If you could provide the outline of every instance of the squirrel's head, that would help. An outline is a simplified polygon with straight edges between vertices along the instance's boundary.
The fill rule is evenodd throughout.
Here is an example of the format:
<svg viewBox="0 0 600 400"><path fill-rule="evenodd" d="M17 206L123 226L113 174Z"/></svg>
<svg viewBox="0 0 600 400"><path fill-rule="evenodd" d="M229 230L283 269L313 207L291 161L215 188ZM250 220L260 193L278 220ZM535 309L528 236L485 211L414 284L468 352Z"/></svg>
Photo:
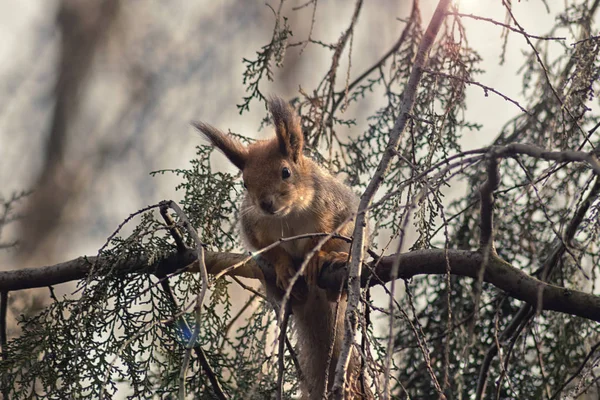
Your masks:
<svg viewBox="0 0 600 400"><path fill-rule="evenodd" d="M276 137L270 140L258 141L248 146L244 145L234 138L207 124L194 122L194 126L238 168L243 172L244 185L247 190L247 199L254 208L259 209L263 214L278 217L283 217L294 211L301 211L308 208L314 196L314 183L312 174L314 166L303 155L303 145L304 141L299 118L293 109L283 100L279 98L271 98L268 104L276 132Z"/></svg>

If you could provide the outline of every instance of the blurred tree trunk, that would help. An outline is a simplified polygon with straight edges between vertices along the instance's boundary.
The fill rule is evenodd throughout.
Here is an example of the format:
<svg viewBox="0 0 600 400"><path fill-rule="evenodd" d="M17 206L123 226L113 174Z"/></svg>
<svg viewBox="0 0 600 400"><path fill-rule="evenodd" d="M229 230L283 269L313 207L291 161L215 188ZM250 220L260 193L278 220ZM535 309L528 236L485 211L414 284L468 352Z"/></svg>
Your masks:
<svg viewBox="0 0 600 400"><path fill-rule="evenodd" d="M55 98L55 107L51 118L44 158L33 196L31 196L21 228L21 244L18 258L23 261L42 254L46 258L53 253L52 234L61 221L63 213L70 200L78 193L77 185L82 179L75 179L79 171L79 166L65 164L65 153L69 140L69 129L78 115L81 95L87 81L94 57L100 48L118 15L119 9L119 0L95 1L63 0L59 6L56 23L61 36L60 43L60 54L57 67L57 80L54 92Z"/></svg>

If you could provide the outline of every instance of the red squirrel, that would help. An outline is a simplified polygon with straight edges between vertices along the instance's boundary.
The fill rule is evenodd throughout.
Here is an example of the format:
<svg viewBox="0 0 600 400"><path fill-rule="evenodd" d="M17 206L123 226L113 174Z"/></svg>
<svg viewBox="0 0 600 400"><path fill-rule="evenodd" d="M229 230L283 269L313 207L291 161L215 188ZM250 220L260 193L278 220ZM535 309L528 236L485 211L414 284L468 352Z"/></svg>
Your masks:
<svg viewBox="0 0 600 400"><path fill-rule="evenodd" d="M336 232L350 237L354 228L353 214L358 209L358 198L353 191L303 153L304 141L299 115L281 98L270 98L268 105L274 123L276 136L269 140L256 141L246 147L236 139L205 123L194 123L195 127L241 171L246 192L240 210L241 232L246 245L253 250L259 250L283 238L304 234ZM306 293L291 299L298 344L298 357L304 378L300 385L303 399L322 399L325 392L325 372L328 367L328 380L327 391L331 389L344 334L344 318L346 307L346 294L342 292L336 317L337 303L330 301L327 291L316 286L322 265L347 262L350 244L340 239L330 238L308 264L304 274L307 285ZM320 238L287 241L261 255L275 268L276 284L265 282L268 295L280 299L291 278ZM367 389L362 390L359 382L360 366L358 355L354 352L349 366L347 399L371 398ZM327 367L331 346L333 346L332 357Z"/></svg>

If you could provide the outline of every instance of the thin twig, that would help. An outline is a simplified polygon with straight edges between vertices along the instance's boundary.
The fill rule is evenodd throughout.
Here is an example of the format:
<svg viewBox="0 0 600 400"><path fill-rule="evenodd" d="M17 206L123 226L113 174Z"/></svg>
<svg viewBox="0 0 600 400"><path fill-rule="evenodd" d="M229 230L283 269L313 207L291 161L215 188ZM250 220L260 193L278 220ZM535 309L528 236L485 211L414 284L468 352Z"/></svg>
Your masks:
<svg viewBox="0 0 600 400"><path fill-rule="evenodd" d="M467 14L455 12L451 12L446 15L451 15L473 19L488 22L520 34L527 37L540 40L553 40L557 41L566 40L565 36L563 37L539 36L530 34L523 30L517 29L508 24L502 23L493 19L475 15L473 14Z"/></svg>
<svg viewBox="0 0 600 400"><path fill-rule="evenodd" d="M135 217L143 213L152 209L160 207L160 204L154 204L147 206L138 210L131 214L121 222L113 232L106 240L105 242L99 250L97 255L100 255L105 248L109 245L111 241L120 231L123 227L125 225Z"/></svg>
<svg viewBox="0 0 600 400"><path fill-rule="evenodd" d="M253 295L262 299L265 301L268 301L267 297L262 293L261 293L249 286L244 284L240 279L233 275L229 276L239 285L244 289L252 293L253 293Z"/></svg>
<svg viewBox="0 0 600 400"><path fill-rule="evenodd" d="M214 393L219 400L227 400L217 376L211 366L202 347L197 343L194 348L202 369L206 374L211 384ZM162 280L163 288L167 294L171 308L174 310L174 315L177 311L178 307L177 302L168 283L168 280ZM177 319L184 322L189 331L189 327L186 320L182 318ZM185 385L185 381L180 383Z"/></svg>
<svg viewBox="0 0 600 400"><path fill-rule="evenodd" d="M430 353L427 342L426 336L419 321L414 304L412 293L406 280L404 280L406 294L407 294L409 306L413 315L414 323L410 323L422 353L427 370L440 399L446 399L431 364ZM407 314L407 318L410 322L410 319Z"/></svg>
<svg viewBox="0 0 600 400"><path fill-rule="evenodd" d="M338 234L334 232L331 233L310 233L297 235L289 237L281 238L273 243L258 250L249 253L251 254L243 260L221 271L215 275L215 279L217 279L224 275L231 273L237 268L242 266L258 256L259 255L268 251L284 243L304 239L311 238L323 237L328 241L330 238L346 240L350 243L351 239ZM293 285L303 272L305 268L300 268L290 282L289 291L290 293ZM311 258L305 257L305 261L310 259ZM290 295L286 293L287 299ZM308 261L305 263L308 264Z"/></svg>
<svg viewBox="0 0 600 400"><path fill-rule="evenodd" d="M565 251L566 244L571 242L584 218L593 202L600 194L600 177L597 177L595 183L579 206L570 222L565 229L565 234L561 241L557 241L557 245L545 261L540 270L542 274L542 281L546 280L550 273L558 263ZM541 297L538 288L538 296L535 302L522 305L517 313L504 331L501 336L501 341L506 340L510 337L514 337L518 336L527 323L536 313L536 309L540 310L538 305L548 299ZM497 352L496 346L490 346L487 351L480 368L475 399L480 400L485 393L490 365ZM531 305L537 304L535 308Z"/></svg>
<svg viewBox="0 0 600 400"><path fill-rule="evenodd" d="M558 399L563 390L567 387L569 383L573 381L581 372L591 357L600 347L600 341L593 346L584 359L575 372L571 376L570 378L565 381L552 397L551 400Z"/></svg>
<svg viewBox="0 0 600 400"><path fill-rule="evenodd" d="M192 334L186 346L186 352L183 359L180 374L180 381L179 396L180 400L185 400L185 377L192 350L195 347L199 332L201 321L202 304L208 288L208 273L206 268L203 244L195 229L190 222L187 216L179 206L173 201L164 201L160 203L160 208L169 207L175 211L181 221L184 228L194 241L197 254L202 283L200 291L196 297L195 312L196 323Z"/></svg>
<svg viewBox="0 0 600 400"><path fill-rule="evenodd" d="M204 251L200 240L195 230L192 229L195 235L191 234L188 228L191 224L182 210L173 202L160 202L160 212L168 227L170 232L176 243L179 252L184 252L188 249L182 236L174 221L168 212L169 207L173 209L184 223L184 226L192 236L196 245L196 249L199 255L198 262L201 271L205 271L202 275L202 289L206 290L207 281L208 277L204 260ZM180 382L179 397L185 397L185 372L191 356L190 345L193 345L193 349L198 357L201 366L208 378L215 394L221 400L227 400L219 381L210 364L203 349L197 343L193 333L186 347L186 351L180 374ZM160 280L162 287L168 298L174 313L178 310L178 305L167 278L161 270L156 274L161 278L165 278ZM202 300L205 295L201 289L200 300L196 299L196 325L194 329L194 333L199 332L200 321L198 308L201 308Z"/></svg>
<svg viewBox="0 0 600 400"><path fill-rule="evenodd" d="M331 335L331 343L329 343L329 351L327 359L326 366L324 370L324 382L323 389L322 398L327 398L327 391L329 379L329 372L333 355L335 340L339 332L337 332L338 326L340 324L333 324L333 331ZM341 296L342 292L342 288L343 284L340 284L340 289L337 293L336 300L336 306L333 320L337 321L339 317Z"/></svg>
<svg viewBox="0 0 600 400"><path fill-rule="evenodd" d="M525 326L531 316L535 315L535 313L530 305L526 305L519 310L519 311L507 327L500 336L498 342L503 342L512 336L517 336ZM478 379L477 384L475 399L480 400L482 399L486 389L488 373L493 359L499 350L495 342L494 344L490 345L482 362Z"/></svg>
<svg viewBox="0 0 600 400"><path fill-rule="evenodd" d="M440 213L444 229L444 234L445 240L444 245L444 249L446 256L446 296L447 318L447 322L446 329L448 333L448 336L451 336L453 323L452 302L451 303L452 295L451 270L448 254L449 245L450 241L448 227L448 222L443 208L440 208ZM450 363L450 349L451 339L450 337L445 341L444 356L444 376L442 390L446 390L450 385L449 377ZM475 310L472 315L475 315Z"/></svg>
<svg viewBox="0 0 600 400"><path fill-rule="evenodd" d="M489 91L499 96L505 100L508 101L516 106L524 113L528 115L533 117L533 114L522 106L521 106L519 102L513 99L493 88L476 81L473 81L466 78L437 71L430 70L425 68L423 71L435 76L439 76L460 81L466 84L481 87L484 91L486 98Z"/></svg>
<svg viewBox="0 0 600 400"><path fill-rule="evenodd" d="M160 204L160 213L165 221L171 235L175 241L178 251L184 251L187 247L181 233L177 227L175 222L172 218L168 211L169 207L165 204Z"/></svg>
<svg viewBox="0 0 600 400"><path fill-rule="evenodd" d="M296 352L293 347L287 335L286 334L285 341L286 347L289 354L295 367L298 379L300 382L304 380L304 375L301 368Z"/></svg>
<svg viewBox="0 0 600 400"><path fill-rule="evenodd" d="M325 128L332 125L333 113L330 113L328 122L325 124L326 111L329 106L329 102L333 100L335 93L335 87L337 72L341 56L358 20L363 4L363 0L356 0L355 6L351 21L349 26L343 33L335 47L334 53L332 57L332 62L329 70L322 83L325 82L329 85L324 90L326 93L325 103L323 105L323 109L319 123L318 131L313 140L313 144L316 144Z"/></svg>
<svg viewBox="0 0 600 400"><path fill-rule="evenodd" d="M309 264L317 252L332 238L343 237L337 233L341 228L350 222L354 217L354 215L350 215L336 227L334 231L323 235L318 235L322 237L317 243L308 253L304 254L304 260L298 268L296 272L291 278L280 303L280 319L284 318L282 314L283 313L289 301L296 282L301 276L303 276Z"/></svg>
<svg viewBox="0 0 600 400"><path fill-rule="evenodd" d="M198 345L194 346L194 350L200 362L202 369L206 373L208 378L211 383L212 388L214 393L219 400L227 400L227 396L225 395L218 379L212 368L209 363L205 353L201 346Z"/></svg>
<svg viewBox="0 0 600 400"><path fill-rule="evenodd" d="M414 20L414 16L418 10L418 1L414 0L412 10L406 26L404 28L397 42L375 63L356 78L349 84L344 92L338 94L338 98L333 105L330 112L333 115L347 94L349 92L359 83L373 72L379 69L390 57L396 53L405 41L411 26Z"/></svg>
<svg viewBox="0 0 600 400"><path fill-rule="evenodd" d="M400 258L397 258L392 265L391 278L392 279L391 284L389 298L389 317L388 338L387 349L384 366L384 400L390 399L390 389L391 363L393 351L393 343L395 336L393 335L394 305L396 293L396 279L397 279L400 266ZM414 201L413 204L405 209L402 215L402 224L400 228L399 238L397 248L397 253L400 254L404 241L405 235L410 218L410 212L415 205ZM411 187L407 196L410 199L412 187Z"/></svg>
<svg viewBox="0 0 600 400"><path fill-rule="evenodd" d="M566 107L563 101L552 84L547 67L545 65L538 51L531 41L528 35L523 35L524 38L534 54L536 59L542 70L547 84L555 98L561 106L561 110L565 110L575 125L581 133L583 133L587 143L595 150L595 146L588 138L576 117L572 113L570 109ZM526 32L524 28L519 23L513 13L509 3L505 0L502 0L502 4L504 5L507 12L510 16L512 20L522 33Z"/></svg>
<svg viewBox="0 0 600 400"><path fill-rule="evenodd" d="M424 35L416 56L411 74L406 86L400 108L398 117L390 134L387 150L383 155L376 171L360 200L359 211L367 210L383 181L408 120L416 98L417 89L432 46L439 30L444 20L444 16L450 4L450 0L440 0L429 25ZM353 236L354 240L352 244L348 283L348 304L346 312L344 339L337 366L333 389L333 399L340 400L344 397L347 370L358 321L358 306L360 298L360 278L364 256L365 228L369 213L365 212L357 215Z"/></svg>
<svg viewBox="0 0 600 400"><path fill-rule="evenodd" d="M280 326L280 330L278 344L278 370L277 381L276 385L277 389L276 396L277 400L283 400L283 386L285 366L285 340L287 337L286 333L290 315L291 313L291 303L287 303Z"/></svg>

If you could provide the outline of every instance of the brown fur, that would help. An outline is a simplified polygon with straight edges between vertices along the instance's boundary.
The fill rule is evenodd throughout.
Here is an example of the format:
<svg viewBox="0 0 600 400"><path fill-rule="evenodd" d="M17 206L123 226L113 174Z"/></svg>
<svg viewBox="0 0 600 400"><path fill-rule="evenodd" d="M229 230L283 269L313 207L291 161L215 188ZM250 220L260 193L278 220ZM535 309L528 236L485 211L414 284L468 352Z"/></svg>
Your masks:
<svg viewBox="0 0 600 400"><path fill-rule="evenodd" d="M269 106L276 130L276 137L270 140L257 142L246 147L234 139L207 124L199 123L194 125L241 170L247 191L241 207L241 231L248 246L255 250L263 248L282 238L308 233L332 232L336 230L342 235L351 236L355 221L350 221L341 226L358 207L358 199L351 189L344 185L309 158L303 156L303 138L299 118L287 103L279 98L270 99ZM329 301L327 292L316 285L321 266L327 263L346 262L350 245L340 239L329 239L309 265L304 277L308 283L307 293L298 294L292 301L292 310L297 332L300 364L305 378L301 385L303 398L308 400L321 399L325 391L325 371L328 370L328 389L331 389L343 338L346 295L341 295L337 319L336 309L338 303ZM277 279L276 285L266 283L268 294L278 300L307 254L313 249L318 239L304 239L285 243L263 254L264 258L275 267ZM371 398L371 394L361 395L359 377L360 369L357 355L353 354L349 368L349 388L348 399ZM283 180L282 172L286 167L291 175ZM332 359L327 369L328 357L333 345Z"/></svg>

